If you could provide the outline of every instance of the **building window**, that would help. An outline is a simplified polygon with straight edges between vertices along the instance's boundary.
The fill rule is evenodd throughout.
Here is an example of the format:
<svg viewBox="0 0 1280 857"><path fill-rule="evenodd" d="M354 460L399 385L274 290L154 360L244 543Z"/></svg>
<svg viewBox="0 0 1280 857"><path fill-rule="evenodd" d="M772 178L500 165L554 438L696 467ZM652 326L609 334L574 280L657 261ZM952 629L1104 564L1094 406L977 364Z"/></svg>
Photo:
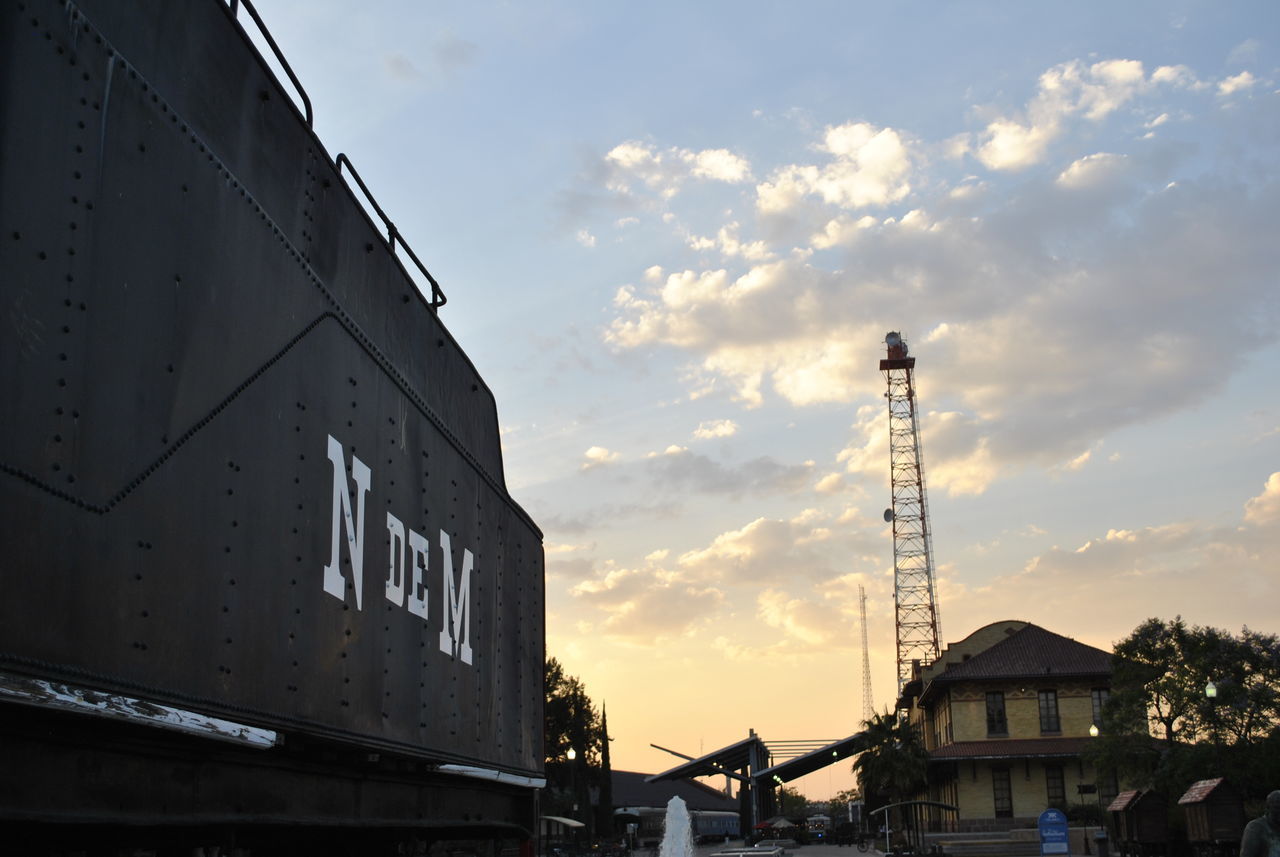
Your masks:
<svg viewBox="0 0 1280 857"><path fill-rule="evenodd" d="M1007 735L1008 731L1004 697L1003 692L986 692L987 735Z"/></svg>
<svg viewBox="0 0 1280 857"><path fill-rule="evenodd" d="M1101 727L1102 723L1103 709L1109 696L1109 690L1105 688L1096 688L1091 691L1092 701L1092 708L1093 724L1097 725Z"/></svg>
<svg viewBox="0 0 1280 857"><path fill-rule="evenodd" d="M1045 765L1047 796L1047 806L1063 810L1067 809L1066 795L1063 768L1058 765Z"/></svg>
<svg viewBox="0 0 1280 857"><path fill-rule="evenodd" d="M1061 728L1056 690L1042 690L1038 692L1039 702L1040 728L1042 733L1059 733Z"/></svg>
<svg viewBox="0 0 1280 857"><path fill-rule="evenodd" d="M1010 773L1008 768L992 768L992 776L994 807L994 814L996 818L1011 818L1013 814Z"/></svg>

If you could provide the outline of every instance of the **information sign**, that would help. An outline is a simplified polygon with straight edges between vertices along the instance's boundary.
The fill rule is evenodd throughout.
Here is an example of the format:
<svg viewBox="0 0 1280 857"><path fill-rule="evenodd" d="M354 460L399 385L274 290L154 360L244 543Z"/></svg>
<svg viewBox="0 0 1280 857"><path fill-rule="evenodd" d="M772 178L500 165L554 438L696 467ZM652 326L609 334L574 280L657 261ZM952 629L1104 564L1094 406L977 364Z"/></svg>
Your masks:
<svg viewBox="0 0 1280 857"><path fill-rule="evenodd" d="M1041 813L1038 818L1038 826L1040 845L1040 854L1044 857L1051 855L1069 855L1068 826L1065 814L1058 809L1050 808Z"/></svg>

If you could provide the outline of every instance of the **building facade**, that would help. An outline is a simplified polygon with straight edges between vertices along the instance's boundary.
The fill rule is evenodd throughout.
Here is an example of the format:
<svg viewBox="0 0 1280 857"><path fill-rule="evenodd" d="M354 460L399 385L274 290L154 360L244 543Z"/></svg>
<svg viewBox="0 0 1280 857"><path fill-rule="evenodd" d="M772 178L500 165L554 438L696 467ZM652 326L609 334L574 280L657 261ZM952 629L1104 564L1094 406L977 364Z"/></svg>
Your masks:
<svg viewBox="0 0 1280 857"><path fill-rule="evenodd" d="M934 663L915 669L898 702L921 731L929 755L927 799L958 807L959 814L937 810L930 816L931 829L961 832L997 831L1030 825L1049 806L1067 811L1076 804L1104 805L1119 791L1113 778L1098 775L1080 756L1090 740L1090 727L1101 723L1101 710L1110 692L1111 654L1026 622L1008 620L987 625L946 648Z"/></svg>

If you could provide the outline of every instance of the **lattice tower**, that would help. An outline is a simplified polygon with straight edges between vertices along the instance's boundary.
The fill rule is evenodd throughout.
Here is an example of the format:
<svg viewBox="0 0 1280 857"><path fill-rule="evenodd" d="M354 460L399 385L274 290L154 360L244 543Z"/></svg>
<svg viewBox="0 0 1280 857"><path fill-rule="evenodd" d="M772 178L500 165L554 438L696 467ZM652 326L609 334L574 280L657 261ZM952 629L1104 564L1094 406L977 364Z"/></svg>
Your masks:
<svg viewBox="0 0 1280 857"><path fill-rule="evenodd" d="M861 618L862 668L862 715L864 724L873 718L874 713L868 645L868 637L866 611L866 598L864 586L859 585L860 612Z"/></svg>
<svg viewBox="0 0 1280 857"><path fill-rule="evenodd" d="M920 442L918 430L914 379L915 357L908 357L907 344L896 331L886 335L887 359L880 360L880 368L886 375L889 419L890 468L892 507L885 516L893 523L898 691L911 679L913 660L929 664L940 654L940 633L934 583L931 540Z"/></svg>

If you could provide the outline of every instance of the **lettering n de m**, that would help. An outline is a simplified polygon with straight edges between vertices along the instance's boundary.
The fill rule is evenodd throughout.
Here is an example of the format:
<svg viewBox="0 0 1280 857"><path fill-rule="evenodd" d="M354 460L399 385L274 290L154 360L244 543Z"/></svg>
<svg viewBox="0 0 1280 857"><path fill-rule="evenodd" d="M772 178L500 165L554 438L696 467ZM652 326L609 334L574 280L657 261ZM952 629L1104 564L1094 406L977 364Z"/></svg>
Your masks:
<svg viewBox="0 0 1280 857"><path fill-rule="evenodd" d="M470 665L473 660L473 652L470 642L471 617L472 613L470 591L474 560L470 550L464 548L460 576L455 582L450 536L443 529L440 533L440 543L443 556L442 567L443 626L439 636L439 645L442 652L461 659L463 663Z"/></svg>
<svg viewBox="0 0 1280 857"><path fill-rule="evenodd" d="M352 454L351 477L356 483L354 509L348 486L347 469L343 446L333 436L328 436L327 454L333 469L332 513L331 520L331 550L329 563L324 569L323 587L325 592L345 602L345 579L341 570L340 533L345 532L357 610L362 609L363 551L365 516L365 499L370 486L371 469Z"/></svg>

